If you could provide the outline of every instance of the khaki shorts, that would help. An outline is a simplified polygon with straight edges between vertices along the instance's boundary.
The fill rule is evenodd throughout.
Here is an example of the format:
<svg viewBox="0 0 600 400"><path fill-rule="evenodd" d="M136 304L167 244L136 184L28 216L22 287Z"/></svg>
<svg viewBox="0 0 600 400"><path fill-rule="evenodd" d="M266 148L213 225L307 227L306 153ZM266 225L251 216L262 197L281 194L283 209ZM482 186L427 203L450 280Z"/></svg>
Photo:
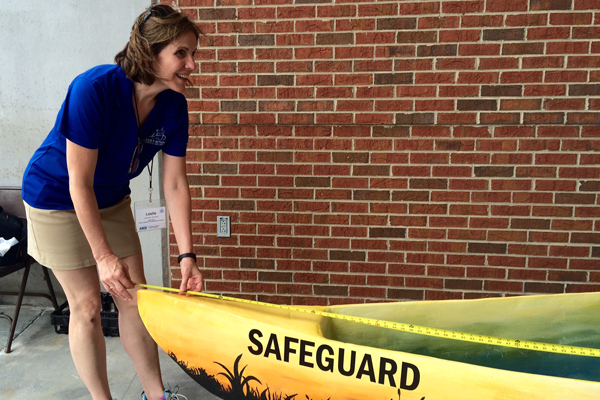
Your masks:
<svg viewBox="0 0 600 400"><path fill-rule="evenodd" d="M28 253L41 264L51 269L62 270L70 270L83 268L96 265L91 249L80 225L74 210L47 210L34 208L25 203L27 217L28 239ZM100 210L102 224L110 246L115 255L121 258L141 253L141 246L131 208L131 200L128 195L116 205Z"/></svg>

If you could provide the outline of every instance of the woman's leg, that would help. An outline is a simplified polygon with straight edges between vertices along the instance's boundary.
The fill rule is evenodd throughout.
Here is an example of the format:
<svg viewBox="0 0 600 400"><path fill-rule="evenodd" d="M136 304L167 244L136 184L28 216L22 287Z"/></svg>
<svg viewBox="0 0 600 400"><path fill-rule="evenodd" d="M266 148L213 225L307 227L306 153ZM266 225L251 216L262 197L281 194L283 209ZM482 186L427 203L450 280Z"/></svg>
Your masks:
<svg viewBox="0 0 600 400"><path fill-rule="evenodd" d="M101 310L100 285L96 267L91 266L85 268L67 271L53 270L66 295L70 310L69 327L69 344L73 360L80 376L94 400L107 400L111 399L107 375L106 360L106 347L101 325Z"/></svg>
<svg viewBox="0 0 600 400"><path fill-rule="evenodd" d="M134 300L130 301L114 298L119 312L119 333L123 346L131 359L133 363L146 395L149 400L159 400L163 395L164 388L162 380L157 346L151 337L143 323L140 317L137 305L137 299L136 292L141 288L137 287L130 290ZM129 266L129 273L133 282L138 283L146 283L143 268L143 261L141 253L123 259L125 263Z"/></svg>

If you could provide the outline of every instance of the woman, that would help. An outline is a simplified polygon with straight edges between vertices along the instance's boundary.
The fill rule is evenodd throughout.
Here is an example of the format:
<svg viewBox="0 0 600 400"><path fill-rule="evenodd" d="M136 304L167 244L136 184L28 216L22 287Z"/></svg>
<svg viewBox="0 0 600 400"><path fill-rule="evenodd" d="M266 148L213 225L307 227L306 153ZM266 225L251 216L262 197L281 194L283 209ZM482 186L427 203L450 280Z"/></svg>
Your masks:
<svg viewBox="0 0 600 400"><path fill-rule="evenodd" d="M113 297L119 310L119 329L123 346L132 360L143 387L142 400L153 400L175 398L163 385L156 345L144 327L137 310L135 283L145 283L141 248L130 206L129 181L142 172L159 150L163 152L164 192L180 254L179 259L182 275L181 292L202 290L203 278L196 265L191 232L191 202L185 167L185 157L188 135L187 105L184 96L188 76L195 68L194 57L200 32L189 18L165 5L154 5L140 15L134 24L129 42L115 58L116 65L101 65L82 74L72 82L53 129L32 158L24 174L23 197L28 215L29 253L40 263L52 269L65 292L70 307L69 340L72 356L78 372L94 400L111 400L106 367L106 350L101 325L100 282Z"/></svg>

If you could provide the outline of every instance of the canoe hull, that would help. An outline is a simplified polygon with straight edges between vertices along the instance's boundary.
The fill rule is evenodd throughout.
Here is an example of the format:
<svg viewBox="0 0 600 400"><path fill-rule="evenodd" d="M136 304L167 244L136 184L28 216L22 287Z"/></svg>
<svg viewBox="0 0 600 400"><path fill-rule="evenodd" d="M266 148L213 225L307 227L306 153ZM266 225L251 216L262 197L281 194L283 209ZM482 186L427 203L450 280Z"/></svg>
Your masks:
<svg viewBox="0 0 600 400"><path fill-rule="evenodd" d="M257 398L274 399L346 400L381 399L489 400L493 399L512 400L597 399L600 392L600 383L507 371L419 355L332 340L324 335L329 325L321 316L198 297L191 297L144 290L137 292L140 314L152 337L190 376L207 389L223 399Z"/></svg>

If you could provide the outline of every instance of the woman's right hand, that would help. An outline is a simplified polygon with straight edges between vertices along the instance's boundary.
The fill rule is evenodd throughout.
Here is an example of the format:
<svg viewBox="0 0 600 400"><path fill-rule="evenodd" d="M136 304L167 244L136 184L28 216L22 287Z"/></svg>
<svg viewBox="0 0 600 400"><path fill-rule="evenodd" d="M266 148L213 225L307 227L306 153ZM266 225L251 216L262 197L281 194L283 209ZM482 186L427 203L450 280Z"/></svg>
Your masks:
<svg viewBox="0 0 600 400"><path fill-rule="evenodd" d="M109 254L102 257L97 260L100 279L105 289L114 297L122 298L128 302L134 299L127 289L131 289L135 287L129 275L129 267L125 262L114 254Z"/></svg>

